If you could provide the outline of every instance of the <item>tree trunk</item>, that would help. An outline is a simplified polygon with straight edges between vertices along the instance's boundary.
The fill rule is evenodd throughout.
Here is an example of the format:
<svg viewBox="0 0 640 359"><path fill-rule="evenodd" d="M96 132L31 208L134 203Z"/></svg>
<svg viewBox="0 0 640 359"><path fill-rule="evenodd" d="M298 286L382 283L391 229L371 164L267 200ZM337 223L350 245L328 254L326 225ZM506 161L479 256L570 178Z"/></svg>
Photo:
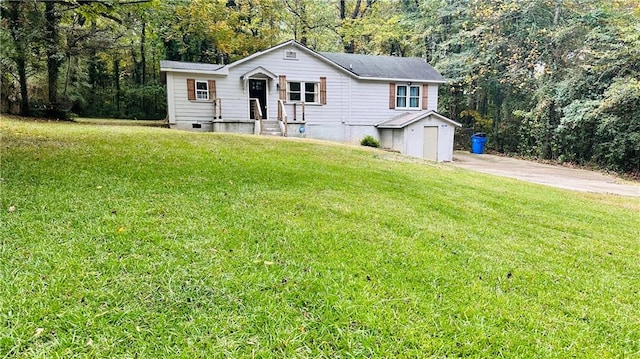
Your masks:
<svg viewBox="0 0 640 359"><path fill-rule="evenodd" d="M308 32L306 20L306 9L305 4L301 4L300 12L301 34L300 39L300 43L305 46L307 46L307 34Z"/></svg>
<svg viewBox="0 0 640 359"><path fill-rule="evenodd" d="M562 0L556 0L556 5L553 22L554 26L556 26L558 25L561 11L562 4Z"/></svg>
<svg viewBox="0 0 640 359"><path fill-rule="evenodd" d="M30 114L28 90L27 85L26 62L26 39L23 38L24 30L21 25L22 22L20 16L22 12L20 3L14 2L7 7L10 34L15 46L15 55L11 57L15 61L18 72L18 78L21 96L20 107L20 115L27 116ZM3 17L6 16L3 10Z"/></svg>
<svg viewBox="0 0 640 359"><path fill-rule="evenodd" d="M27 84L26 65L26 59L23 53L16 58L16 62L18 70L18 74L19 80L21 97L20 108L20 115L25 116L30 116L30 111L29 100Z"/></svg>
<svg viewBox="0 0 640 359"><path fill-rule="evenodd" d="M146 29L146 22L142 22L141 37L140 43L141 59L141 85L145 85L146 81L146 58L145 51L146 33L145 35Z"/></svg>
<svg viewBox="0 0 640 359"><path fill-rule="evenodd" d="M115 94L115 98L116 110L118 118L120 117L120 98L121 92L119 75L120 73L120 60L118 56L117 55L114 59L113 64L113 72L115 88L116 92Z"/></svg>
<svg viewBox="0 0 640 359"><path fill-rule="evenodd" d="M61 62L61 57L59 51L59 32L58 30L59 16L56 11L54 2L45 2L45 18L46 22L45 26L47 39L46 40L46 49L48 80L48 102L55 105L58 101L57 93L58 91L58 79Z"/></svg>

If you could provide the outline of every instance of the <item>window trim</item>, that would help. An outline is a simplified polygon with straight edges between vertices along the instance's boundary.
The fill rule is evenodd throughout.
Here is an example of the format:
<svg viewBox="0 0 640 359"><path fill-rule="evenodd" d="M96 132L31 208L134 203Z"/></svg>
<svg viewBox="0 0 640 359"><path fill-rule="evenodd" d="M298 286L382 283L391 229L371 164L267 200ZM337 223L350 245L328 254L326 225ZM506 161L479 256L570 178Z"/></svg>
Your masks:
<svg viewBox="0 0 640 359"><path fill-rule="evenodd" d="M286 81L286 102L291 103L298 103L303 102L307 104L321 104L320 93L320 82L312 81ZM300 87L300 91L291 91L291 83L297 83ZM300 100L291 100L291 93L299 94ZM306 96L311 94L313 95L314 101L306 101ZM307 92L307 85L311 85L309 84L313 84L313 92Z"/></svg>
<svg viewBox="0 0 640 359"><path fill-rule="evenodd" d="M420 85L407 84L405 85L396 85L395 98L395 108L400 109L413 109L417 110L421 109L421 100L422 102L421 92L422 90ZM405 88L405 94L402 96L399 95L399 90L401 87ZM417 95L411 95L411 91L412 87L417 89ZM417 103L416 106L411 106L411 99L417 99ZM405 105L401 106L399 102L400 98L405 98Z"/></svg>
<svg viewBox="0 0 640 359"><path fill-rule="evenodd" d="M195 80L195 101L209 101L209 85L208 81L204 80ZM200 84L204 84L205 88L203 89L199 89L198 86ZM204 94L204 97L199 97Z"/></svg>

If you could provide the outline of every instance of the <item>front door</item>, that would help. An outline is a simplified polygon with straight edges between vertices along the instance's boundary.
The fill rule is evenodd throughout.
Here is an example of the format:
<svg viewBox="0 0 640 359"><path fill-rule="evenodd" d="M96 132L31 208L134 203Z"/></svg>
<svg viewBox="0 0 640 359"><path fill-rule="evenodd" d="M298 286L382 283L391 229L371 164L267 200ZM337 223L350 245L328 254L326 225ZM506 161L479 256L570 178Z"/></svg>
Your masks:
<svg viewBox="0 0 640 359"><path fill-rule="evenodd" d="M423 158L433 161L437 161L438 153L438 127L424 126L423 149Z"/></svg>
<svg viewBox="0 0 640 359"><path fill-rule="evenodd" d="M263 119L267 119L267 81L258 79L249 79L249 99L258 99L260 104ZM256 117L254 113L254 105L250 102L250 118L255 119Z"/></svg>

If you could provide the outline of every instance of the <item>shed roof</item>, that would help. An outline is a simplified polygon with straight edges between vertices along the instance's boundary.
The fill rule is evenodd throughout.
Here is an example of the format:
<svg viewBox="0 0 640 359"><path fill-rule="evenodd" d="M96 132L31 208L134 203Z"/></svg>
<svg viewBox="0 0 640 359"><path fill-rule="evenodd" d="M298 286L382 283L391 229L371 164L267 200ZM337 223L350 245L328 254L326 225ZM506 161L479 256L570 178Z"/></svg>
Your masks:
<svg viewBox="0 0 640 359"><path fill-rule="evenodd" d="M381 79L392 79L417 80L439 82L445 82L445 78L425 61L419 58L409 57L384 56L340 53L320 52L319 54L349 71L362 78Z"/></svg>
<svg viewBox="0 0 640 359"><path fill-rule="evenodd" d="M403 128L411 124L430 116L433 116L443 121L448 122L457 127L462 127L461 124L446 117L432 110L424 111L406 112L398 115L388 120L386 120L375 125L377 127L383 129L387 128L392 129L396 129Z"/></svg>

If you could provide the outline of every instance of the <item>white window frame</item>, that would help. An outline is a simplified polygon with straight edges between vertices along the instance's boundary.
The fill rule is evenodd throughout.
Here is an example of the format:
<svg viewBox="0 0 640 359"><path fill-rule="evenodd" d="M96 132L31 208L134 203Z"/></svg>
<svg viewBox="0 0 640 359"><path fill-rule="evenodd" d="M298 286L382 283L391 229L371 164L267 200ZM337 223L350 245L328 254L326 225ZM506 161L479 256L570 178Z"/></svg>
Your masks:
<svg viewBox="0 0 640 359"><path fill-rule="evenodd" d="M396 108L405 109L421 109L421 95L420 93L421 89L421 85L396 85ZM415 96L410 93L413 88L417 89L417 93ZM405 94L401 96L400 93L400 88L405 88ZM405 106L400 106L400 99L404 98ZM416 100L416 105L411 107L411 99Z"/></svg>
<svg viewBox="0 0 640 359"><path fill-rule="evenodd" d="M209 99L209 92L208 81L204 81L196 80L195 83L195 89L196 101L208 101ZM204 89L200 89L198 85L200 84L204 84Z"/></svg>
<svg viewBox="0 0 640 359"><path fill-rule="evenodd" d="M316 104L320 103L319 92L320 86L319 82L315 82L309 81L310 82L298 81L287 81L286 98L287 102L302 102L307 103ZM291 83L297 83L300 87L300 91L291 91ZM294 100L291 98L291 94L298 94L300 99L298 100ZM313 85L313 91L307 91L307 85ZM308 95L313 95L313 101L306 101Z"/></svg>

